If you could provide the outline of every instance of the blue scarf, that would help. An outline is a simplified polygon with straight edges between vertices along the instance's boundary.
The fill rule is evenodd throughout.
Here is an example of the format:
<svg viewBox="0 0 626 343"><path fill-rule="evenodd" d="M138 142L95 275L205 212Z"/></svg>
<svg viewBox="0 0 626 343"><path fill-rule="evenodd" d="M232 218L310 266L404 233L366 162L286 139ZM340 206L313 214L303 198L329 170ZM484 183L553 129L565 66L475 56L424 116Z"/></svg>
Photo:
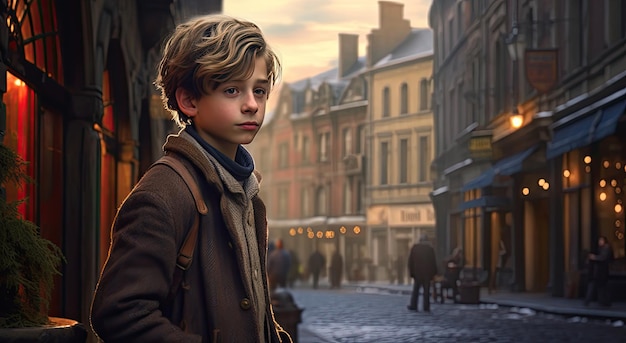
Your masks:
<svg viewBox="0 0 626 343"><path fill-rule="evenodd" d="M254 169L254 163L252 158L248 151L239 144L236 154L235 159L233 160L212 146L202 138L200 136L193 125L189 125L184 129L188 133L212 156L238 181L243 181L250 177Z"/></svg>

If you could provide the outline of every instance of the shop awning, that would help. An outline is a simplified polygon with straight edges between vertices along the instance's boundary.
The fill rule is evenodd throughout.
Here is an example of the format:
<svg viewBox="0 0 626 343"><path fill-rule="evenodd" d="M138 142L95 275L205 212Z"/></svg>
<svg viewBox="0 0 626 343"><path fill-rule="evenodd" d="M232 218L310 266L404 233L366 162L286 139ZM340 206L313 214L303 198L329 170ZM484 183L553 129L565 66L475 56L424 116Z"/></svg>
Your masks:
<svg viewBox="0 0 626 343"><path fill-rule="evenodd" d="M552 140L547 145L546 154L546 158L550 159L581 147L591 144L591 141L594 127L596 122L597 116L601 115L600 110L598 112L592 115L588 115L571 123L565 124L554 129Z"/></svg>
<svg viewBox="0 0 626 343"><path fill-rule="evenodd" d="M534 146L514 155L502 159L497 162L490 168L474 179L465 184L462 189L464 191L475 189L483 188L492 184L496 175L512 175L521 171L523 167L523 161L527 159L530 155L538 149L538 145L534 145Z"/></svg>
<svg viewBox="0 0 626 343"><path fill-rule="evenodd" d="M607 107L601 110L601 118L598 123L593 133L593 137L592 141L596 141L606 137L614 133L616 129L617 123L622 115L623 115L626 108L626 99L624 99Z"/></svg>
<svg viewBox="0 0 626 343"><path fill-rule="evenodd" d="M466 210L472 208L502 209L508 209L510 205L510 201L508 198L499 196L482 196L482 197L461 203L459 206L459 210Z"/></svg>

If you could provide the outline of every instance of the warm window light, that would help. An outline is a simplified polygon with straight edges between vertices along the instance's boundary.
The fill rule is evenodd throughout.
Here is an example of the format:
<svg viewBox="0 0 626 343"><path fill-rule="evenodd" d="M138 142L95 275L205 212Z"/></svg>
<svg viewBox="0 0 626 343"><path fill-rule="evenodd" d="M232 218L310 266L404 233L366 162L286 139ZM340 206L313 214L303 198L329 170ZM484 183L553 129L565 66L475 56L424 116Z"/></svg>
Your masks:
<svg viewBox="0 0 626 343"><path fill-rule="evenodd" d="M522 194L525 196L529 195L529 191L530 192L528 187L524 187L522 190Z"/></svg>
<svg viewBox="0 0 626 343"><path fill-rule="evenodd" d="M599 195L599 199L602 201L605 201L607 197L606 193L605 192L601 192Z"/></svg>
<svg viewBox="0 0 626 343"><path fill-rule="evenodd" d="M548 182L545 182L542 186L542 187L544 190L548 190L550 186Z"/></svg>
<svg viewBox="0 0 626 343"><path fill-rule="evenodd" d="M571 175L570 171L566 169L566 170L563 171L563 176L567 178Z"/></svg>
<svg viewBox="0 0 626 343"><path fill-rule="evenodd" d="M538 180L538 185L541 186L542 186L546 183L545 179L541 178Z"/></svg>
<svg viewBox="0 0 626 343"><path fill-rule="evenodd" d="M584 157L584 161L586 164L590 164L592 160L590 156L586 156Z"/></svg>
<svg viewBox="0 0 626 343"><path fill-rule="evenodd" d="M15 86L20 87L24 86L25 85L23 81L19 79L15 79L14 84Z"/></svg>

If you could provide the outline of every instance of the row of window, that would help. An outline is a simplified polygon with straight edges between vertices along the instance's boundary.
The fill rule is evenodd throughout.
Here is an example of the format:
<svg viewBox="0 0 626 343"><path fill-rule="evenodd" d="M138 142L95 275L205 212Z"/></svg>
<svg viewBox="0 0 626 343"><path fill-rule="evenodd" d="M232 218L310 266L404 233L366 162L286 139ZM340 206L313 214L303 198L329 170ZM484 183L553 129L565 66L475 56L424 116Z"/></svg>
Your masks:
<svg viewBox="0 0 626 343"><path fill-rule="evenodd" d="M428 92L429 84L428 79L423 79L420 81L419 96L419 110L422 111L427 110L429 107L428 97L429 91ZM400 115L405 115L409 113L409 88L407 83L403 83L400 88ZM391 101L390 88L384 86L382 96L382 117L386 118L391 116Z"/></svg>
<svg viewBox="0 0 626 343"><path fill-rule="evenodd" d="M398 140L397 168L397 184L406 184L410 182L409 174L411 157L408 138L402 138ZM429 136L420 136L417 149L416 158L418 162L417 177L417 182L426 182L429 178L429 167L431 162ZM391 161L392 153L389 141L380 141L379 168L379 185L389 185L391 180L389 176L391 168Z"/></svg>

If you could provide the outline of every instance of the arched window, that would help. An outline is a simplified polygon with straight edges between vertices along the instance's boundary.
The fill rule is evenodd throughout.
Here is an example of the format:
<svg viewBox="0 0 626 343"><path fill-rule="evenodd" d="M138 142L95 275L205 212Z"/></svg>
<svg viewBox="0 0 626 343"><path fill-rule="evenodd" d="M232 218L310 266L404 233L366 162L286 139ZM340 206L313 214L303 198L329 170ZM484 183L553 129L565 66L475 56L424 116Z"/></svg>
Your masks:
<svg viewBox="0 0 626 343"><path fill-rule="evenodd" d="M390 115L390 92L388 87L383 88L382 103L382 117L389 117Z"/></svg>
<svg viewBox="0 0 626 343"><path fill-rule="evenodd" d="M420 110L425 110L429 108L428 105L428 80L426 79L422 79L420 83Z"/></svg>
<svg viewBox="0 0 626 343"><path fill-rule="evenodd" d="M407 114L408 112L408 86L405 82L401 86L401 105L400 114Z"/></svg>

